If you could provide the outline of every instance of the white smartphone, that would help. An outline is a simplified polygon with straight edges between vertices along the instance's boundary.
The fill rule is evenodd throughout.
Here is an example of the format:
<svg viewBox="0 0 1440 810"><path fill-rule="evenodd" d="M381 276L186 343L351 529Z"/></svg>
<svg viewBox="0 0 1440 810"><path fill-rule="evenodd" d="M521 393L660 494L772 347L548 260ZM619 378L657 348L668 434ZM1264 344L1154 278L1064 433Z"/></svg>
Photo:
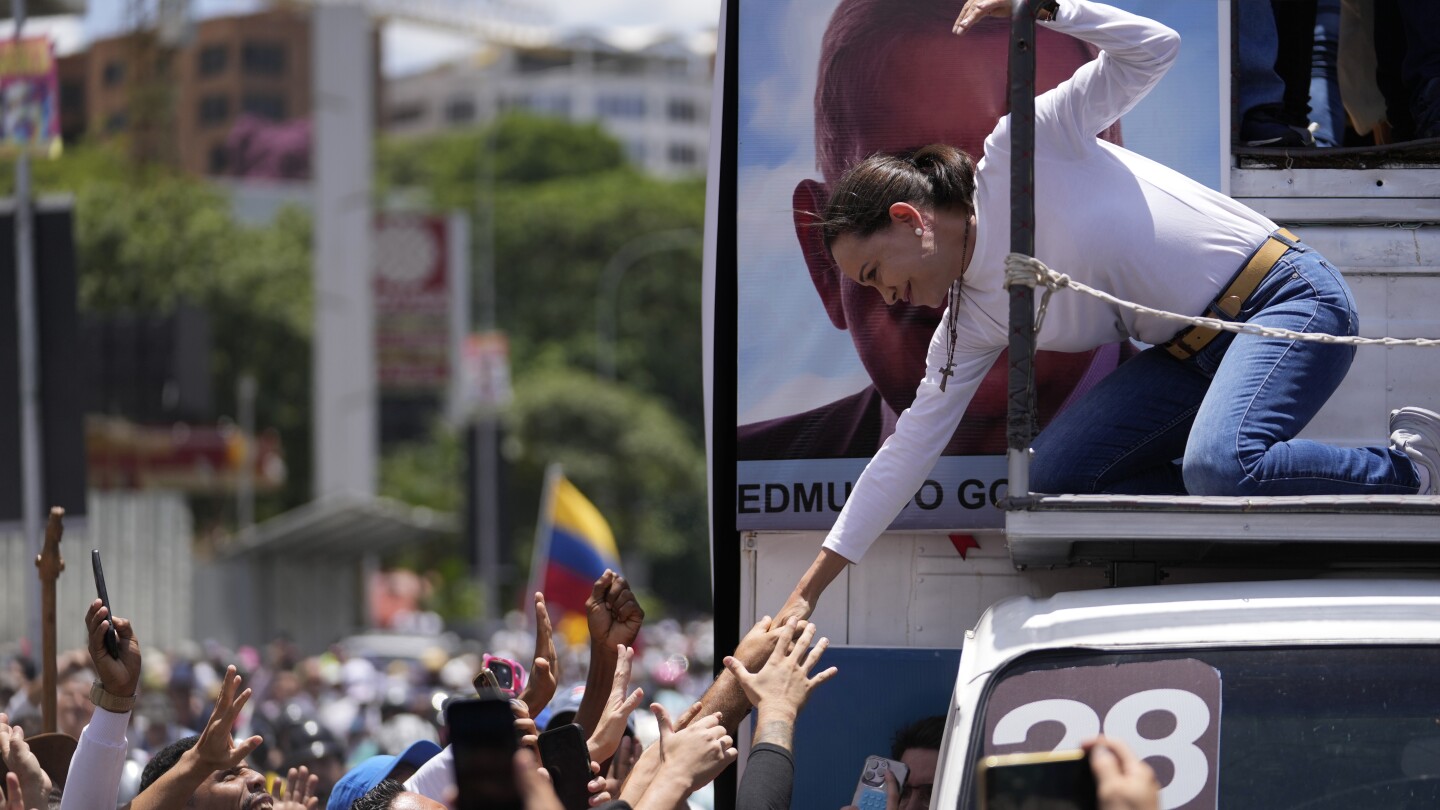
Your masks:
<svg viewBox="0 0 1440 810"><path fill-rule="evenodd" d="M886 788L886 773L893 773L899 790L903 790L908 773L908 767L901 762L878 756L872 755L866 758L865 765L858 783L852 804L859 810L885 810L887 805Z"/></svg>

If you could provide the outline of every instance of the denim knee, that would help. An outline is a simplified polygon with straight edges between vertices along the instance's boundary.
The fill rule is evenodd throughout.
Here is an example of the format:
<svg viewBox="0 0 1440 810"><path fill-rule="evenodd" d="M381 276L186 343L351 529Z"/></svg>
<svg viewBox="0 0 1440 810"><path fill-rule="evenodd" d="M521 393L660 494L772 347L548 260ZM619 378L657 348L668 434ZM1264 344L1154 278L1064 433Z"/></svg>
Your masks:
<svg viewBox="0 0 1440 810"><path fill-rule="evenodd" d="M1033 458L1030 467L1030 487L1033 492L1049 494L1095 494L1094 481L1089 480L1071 465L1066 463L1063 454L1047 454L1037 452Z"/></svg>
<svg viewBox="0 0 1440 810"><path fill-rule="evenodd" d="M1187 493L1196 496L1229 497L1252 495L1257 483L1248 473L1233 453L1222 450L1220 442L1207 442L1192 435L1184 456L1182 466L1182 476Z"/></svg>

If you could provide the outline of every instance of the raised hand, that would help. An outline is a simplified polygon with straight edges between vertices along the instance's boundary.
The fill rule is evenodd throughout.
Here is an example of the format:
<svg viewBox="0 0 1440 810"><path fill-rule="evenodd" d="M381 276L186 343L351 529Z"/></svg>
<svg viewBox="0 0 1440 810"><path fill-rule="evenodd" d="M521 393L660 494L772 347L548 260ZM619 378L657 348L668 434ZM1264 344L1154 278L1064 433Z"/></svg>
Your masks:
<svg viewBox="0 0 1440 810"><path fill-rule="evenodd" d="M5 764L9 771L17 777L20 789L34 804L47 803L53 786L49 775L45 772L24 738L24 733L20 726L9 726L7 714L0 713L0 758Z"/></svg>
<svg viewBox="0 0 1440 810"><path fill-rule="evenodd" d="M1083 746L1089 753L1089 761L1097 782L1097 793L1100 810L1159 810L1160 804L1159 795L1160 787L1153 769L1134 754L1128 746L1119 739L1101 736L1085 742Z"/></svg>
<svg viewBox="0 0 1440 810"><path fill-rule="evenodd" d="M536 623L536 641L530 676L520 696L526 703L532 713L537 714L546 707L556 692L560 674L560 666L553 638L553 630L542 592L533 594Z"/></svg>
<svg viewBox="0 0 1440 810"><path fill-rule="evenodd" d="M720 713L705 715L677 732L665 708L658 703L651 706L659 724L660 738L661 778L683 785L687 794L708 783L738 757L738 752L722 724Z"/></svg>
<svg viewBox="0 0 1440 810"><path fill-rule="evenodd" d="M644 696L643 690L639 688L628 694L634 650L624 645L616 645L616 664L610 692L597 725L587 742L591 758L602 762L608 760L615 752L623 735L627 719L632 711L639 706Z"/></svg>
<svg viewBox="0 0 1440 810"><path fill-rule="evenodd" d="M111 617L99 598L93 600L86 614L87 648L92 663L106 692L119 697L131 697L136 694L141 668L141 654L139 645L130 622L126 619ZM113 625L118 638L119 659L112 658L105 648L104 637Z"/></svg>
<svg viewBox="0 0 1440 810"><path fill-rule="evenodd" d="M27 804L33 805L37 803L33 800L27 802L24 791L21 786L18 776L12 772L5 774L6 782L6 797L5 810L32 810L27 808Z"/></svg>
<svg viewBox="0 0 1440 810"><path fill-rule="evenodd" d="M816 632L814 623L807 623L796 639L796 625L788 622L769 635L774 635L775 645L769 658L757 672L750 672L736 657L726 656L722 663L739 681L748 699L763 711L774 711L786 716L792 722L814 688L834 676L838 671L834 666L817 674L812 678L809 674L819 661L829 643L823 636L811 651L808 647Z"/></svg>
<svg viewBox="0 0 1440 810"><path fill-rule="evenodd" d="M1008 19L1013 12L1012 0L966 0L965 4L957 18L952 30L956 35L962 35L972 26L983 17L1003 17Z"/></svg>
<svg viewBox="0 0 1440 810"><path fill-rule="evenodd" d="M208 773L219 770L226 770L239 766L263 741L260 736L253 736L236 745L231 737L233 726L241 711L252 695L250 688L239 691L241 679L233 665L228 667L222 680L222 689L213 711L192 750L203 772Z"/></svg>
<svg viewBox="0 0 1440 810"><path fill-rule="evenodd" d="M280 796L275 796L275 810L317 810L320 805L320 797L315 796L315 788L320 782L318 775L310 773L310 769L303 765L297 768L291 768L285 776L284 791ZM282 784L280 780L275 780L276 789Z"/></svg>
<svg viewBox="0 0 1440 810"><path fill-rule="evenodd" d="M643 623L644 613L625 578L608 569L596 582L586 603L587 621L593 646L613 649L617 644L632 645Z"/></svg>

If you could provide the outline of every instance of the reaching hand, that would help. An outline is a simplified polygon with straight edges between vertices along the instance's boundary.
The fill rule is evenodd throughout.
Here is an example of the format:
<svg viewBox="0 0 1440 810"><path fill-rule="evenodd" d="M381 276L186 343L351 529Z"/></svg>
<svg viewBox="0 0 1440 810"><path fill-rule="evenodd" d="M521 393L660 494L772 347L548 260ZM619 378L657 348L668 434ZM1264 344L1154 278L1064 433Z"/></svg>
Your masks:
<svg viewBox="0 0 1440 810"><path fill-rule="evenodd" d="M86 620L88 639L87 646L90 658L105 690L118 697L130 697L136 694L141 668L141 654L139 645L130 622L122 618L112 618L100 599L94 599L87 611ZM112 624L118 636L120 659L112 658L105 648L104 639Z"/></svg>
<svg viewBox="0 0 1440 810"><path fill-rule="evenodd" d="M263 742L261 736L252 736L237 746L230 735L236 720L252 694L249 688L239 691L241 679L233 665L228 667L222 681L222 690L210 717L191 752L197 758L199 767L205 773L237 767Z"/></svg>
<svg viewBox="0 0 1440 810"><path fill-rule="evenodd" d="M318 810L319 798L315 793L319 779L318 775L310 773L307 766L297 768L289 768L285 782L277 778L274 782L275 798L273 805L274 810ZM279 792L283 783L283 793Z"/></svg>
<svg viewBox="0 0 1440 810"><path fill-rule="evenodd" d="M514 699L510 701L512 712L515 717L514 728L521 745L538 751L538 729L535 722L532 718L527 705L523 699Z"/></svg>
<svg viewBox="0 0 1440 810"><path fill-rule="evenodd" d="M738 757L738 752L721 722L721 716L719 712L699 718L683 729L676 731L664 707L657 703L651 706L659 724L660 734L659 742L662 772L669 778L684 783L688 794L708 783Z"/></svg>
<svg viewBox="0 0 1440 810"><path fill-rule="evenodd" d="M734 652L733 656L748 667L759 668L770 654L775 644L775 637L771 635L771 630L786 623L783 621L775 622L768 616L763 616L741 639Z"/></svg>
<svg viewBox="0 0 1440 810"><path fill-rule="evenodd" d="M625 578L608 569L595 583L591 595L586 601L587 619L592 645L603 649L613 649L617 644L632 645L638 635L644 619L644 613Z"/></svg>
<svg viewBox="0 0 1440 810"><path fill-rule="evenodd" d="M601 717L587 743L592 758L602 762L608 760L614 753L623 735L627 719L632 711L639 706L644 696L643 689L637 688L627 696L630 682L634 649L623 645L616 645L617 660L610 693L602 711Z"/></svg>
<svg viewBox="0 0 1440 810"><path fill-rule="evenodd" d="M5 774L6 782L6 797L5 810L27 810L27 804L34 804L34 800L27 802L24 791L21 786L18 776L12 772Z"/></svg>
<svg viewBox="0 0 1440 810"><path fill-rule="evenodd" d="M18 726L9 726L7 714L0 713L0 758L5 764L9 771L17 776L20 789L34 803L48 803L52 788L52 782L25 740L23 730Z"/></svg>
<svg viewBox="0 0 1440 810"><path fill-rule="evenodd" d="M984 16L1009 18L1013 12L1012 0L966 0L965 4L957 18L952 30L956 35L962 35L975 23Z"/></svg>
<svg viewBox="0 0 1440 810"><path fill-rule="evenodd" d="M536 626L536 641L530 676L520 696L534 714L538 714L553 699L560 675L560 666L553 638L553 630L543 594L537 591L534 595Z"/></svg>
<svg viewBox="0 0 1440 810"><path fill-rule="evenodd" d="M763 711L780 713L792 721L814 688L834 676L838 670L833 666L811 678L809 674L818 662L829 643L827 638L821 638L813 650L807 651L816 631L815 624L807 624L795 640L795 626L788 622L777 629L775 646L767 662L756 672L749 671L734 657L728 656L723 659L724 665L739 681L748 699Z"/></svg>
<svg viewBox="0 0 1440 810"><path fill-rule="evenodd" d="M1159 783L1151 767L1137 757L1126 744L1119 739L1101 736L1085 742L1083 746L1089 753L1090 764L1097 781L1097 792L1100 810L1159 810Z"/></svg>

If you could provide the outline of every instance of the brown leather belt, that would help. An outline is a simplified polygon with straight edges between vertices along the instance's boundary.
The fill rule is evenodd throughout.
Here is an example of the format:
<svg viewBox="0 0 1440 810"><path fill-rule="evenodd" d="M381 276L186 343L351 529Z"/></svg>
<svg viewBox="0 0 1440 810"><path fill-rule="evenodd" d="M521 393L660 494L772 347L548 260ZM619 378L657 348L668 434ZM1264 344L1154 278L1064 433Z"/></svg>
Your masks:
<svg viewBox="0 0 1440 810"><path fill-rule="evenodd" d="M1277 261L1291 246L1271 234L1224 290L1210 305L1206 314L1232 320L1237 317L1245 302L1254 292ZM1182 360L1188 359L1200 351L1219 334L1219 330L1206 327L1192 326L1184 329L1163 346L1173 356ZM1275 232L1294 242L1299 242L1298 236L1281 227Z"/></svg>

